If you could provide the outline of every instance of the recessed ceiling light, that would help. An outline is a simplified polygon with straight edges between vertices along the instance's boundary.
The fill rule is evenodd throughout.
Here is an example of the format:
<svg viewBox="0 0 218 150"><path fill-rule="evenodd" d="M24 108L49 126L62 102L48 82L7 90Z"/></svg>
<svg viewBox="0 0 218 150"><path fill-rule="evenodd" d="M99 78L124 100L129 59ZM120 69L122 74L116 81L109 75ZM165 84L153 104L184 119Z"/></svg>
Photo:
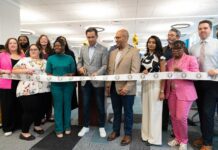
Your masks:
<svg viewBox="0 0 218 150"><path fill-rule="evenodd" d="M102 27L93 27L96 28L97 31L99 32L103 32L105 29Z"/></svg>
<svg viewBox="0 0 218 150"><path fill-rule="evenodd" d="M190 24L186 23L179 23L177 24L171 25L172 28L181 29L190 27Z"/></svg>
<svg viewBox="0 0 218 150"><path fill-rule="evenodd" d="M92 26L86 26L85 29L87 30L89 28L97 28L95 29L99 32L102 32L106 29L103 27L98 26L94 25L90 25Z"/></svg>
<svg viewBox="0 0 218 150"><path fill-rule="evenodd" d="M20 29L20 34L23 35L34 35L36 33L32 30L26 29Z"/></svg>
<svg viewBox="0 0 218 150"><path fill-rule="evenodd" d="M90 27L95 27L98 31L99 32L103 32L104 30L104 33L114 33L118 31L118 30L124 28L122 26L112 25L107 25L93 24L94 25L87 26L86 25L85 30L89 28Z"/></svg>
<svg viewBox="0 0 218 150"><path fill-rule="evenodd" d="M117 20L115 20L110 23L113 25L121 25L121 21Z"/></svg>

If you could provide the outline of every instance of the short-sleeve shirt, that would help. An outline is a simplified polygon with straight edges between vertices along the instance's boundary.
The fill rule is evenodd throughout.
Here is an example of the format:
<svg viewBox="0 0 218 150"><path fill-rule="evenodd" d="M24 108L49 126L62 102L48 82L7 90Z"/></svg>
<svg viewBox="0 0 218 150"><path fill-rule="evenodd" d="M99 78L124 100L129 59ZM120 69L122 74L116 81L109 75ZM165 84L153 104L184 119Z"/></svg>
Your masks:
<svg viewBox="0 0 218 150"><path fill-rule="evenodd" d="M76 71L75 62L71 56L64 54L55 54L51 56L50 56L47 61L46 72L46 73L50 74L54 76L65 76L67 74L75 73ZM52 83L52 85L58 84L56 83Z"/></svg>
<svg viewBox="0 0 218 150"><path fill-rule="evenodd" d="M24 96L32 95L42 93L50 92L50 83L46 82L34 81L19 81L16 92L16 95L17 97ZM31 69L34 70L34 74L42 75L46 75L45 71L46 65L46 60L42 59L33 59L29 57L25 57L25 58L20 59L16 65L15 64L14 68Z"/></svg>
<svg viewBox="0 0 218 150"><path fill-rule="evenodd" d="M146 53L141 59L141 67L140 72L141 72L146 69L147 70L149 71L147 72L160 72L160 61L159 59L155 54L151 53ZM166 57L162 56L159 58L164 60L165 58Z"/></svg>

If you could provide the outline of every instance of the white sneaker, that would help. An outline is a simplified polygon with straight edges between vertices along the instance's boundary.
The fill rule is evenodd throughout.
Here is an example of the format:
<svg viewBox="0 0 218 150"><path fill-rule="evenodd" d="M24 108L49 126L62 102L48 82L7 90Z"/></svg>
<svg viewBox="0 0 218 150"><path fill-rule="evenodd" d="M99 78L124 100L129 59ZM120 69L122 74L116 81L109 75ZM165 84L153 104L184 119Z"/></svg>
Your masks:
<svg viewBox="0 0 218 150"><path fill-rule="evenodd" d="M71 134L71 130L66 130L65 133L67 135Z"/></svg>
<svg viewBox="0 0 218 150"><path fill-rule="evenodd" d="M78 134L79 137L83 137L85 134L89 132L89 128L85 127L84 126Z"/></svg>
<svg viewBox="0 0 218 150"><path fill-rule="evenodd" d="M63 138L63 134L61 133L57 134L56 133L57 138Z"/></svg>
<svg viewBox="0 0 218 150"><path fill-rule="evenodd" d="M106 132L104 128L99 128L100 137L102 137L102 138L106 137Z"/></svg>
<svg viewBox="0 0 218 150"><path fill-rule="evenodd" d="M12 135L12 132L5 132L4 134L5 136L9 136Z"/></svg>
<svg viewBox="0 0 218 150"><path fill-rule="evenodd" d="M179 150L187 150L187 144L181 143L180 142Z"/></svg>
<svg viewBox="0 0 218 150"><path fill-rule="evenodd" d="M174 140L168 142L168 145L172 147L174 146L178 146L179 144L179 143L176 139L172 139Z"/></svg>

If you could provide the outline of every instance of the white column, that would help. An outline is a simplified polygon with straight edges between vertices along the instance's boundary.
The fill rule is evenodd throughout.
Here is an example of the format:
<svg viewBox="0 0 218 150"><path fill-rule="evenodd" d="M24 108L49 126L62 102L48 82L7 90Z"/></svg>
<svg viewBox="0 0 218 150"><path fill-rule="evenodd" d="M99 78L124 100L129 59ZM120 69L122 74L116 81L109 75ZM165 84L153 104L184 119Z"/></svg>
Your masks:
<svg viewBox="0 0 218 150"><path fill-rule="evenodd" d="M0 44L5 44L6 40L11 37L13 37L17 38L19 36L20 26L20 7L18 1L19 0L0 0Z"/></svg>

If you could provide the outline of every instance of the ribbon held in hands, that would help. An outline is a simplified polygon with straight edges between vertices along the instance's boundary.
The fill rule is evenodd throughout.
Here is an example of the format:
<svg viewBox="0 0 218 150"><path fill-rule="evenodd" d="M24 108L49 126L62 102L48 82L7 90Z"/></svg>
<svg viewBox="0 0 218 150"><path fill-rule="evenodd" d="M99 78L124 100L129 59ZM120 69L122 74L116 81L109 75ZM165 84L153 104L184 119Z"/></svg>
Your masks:
<svg viewBox="0 0 218 150"><path fill-rule="evenodd" d="M169 80L173 79L192 80L203 80L218 81L218 76L209 76L208 73L204 72L159 72L155 73L150 73L146 74L142 73L132 74L127 74L111 75L91 76L60 76L42 75L34 74L30 75L24 74L0 74L0 78L17 80L32 81L52 82L63 82L82 81L88 81L92 80L97 81L133 81L152 80Z"/></svg>

